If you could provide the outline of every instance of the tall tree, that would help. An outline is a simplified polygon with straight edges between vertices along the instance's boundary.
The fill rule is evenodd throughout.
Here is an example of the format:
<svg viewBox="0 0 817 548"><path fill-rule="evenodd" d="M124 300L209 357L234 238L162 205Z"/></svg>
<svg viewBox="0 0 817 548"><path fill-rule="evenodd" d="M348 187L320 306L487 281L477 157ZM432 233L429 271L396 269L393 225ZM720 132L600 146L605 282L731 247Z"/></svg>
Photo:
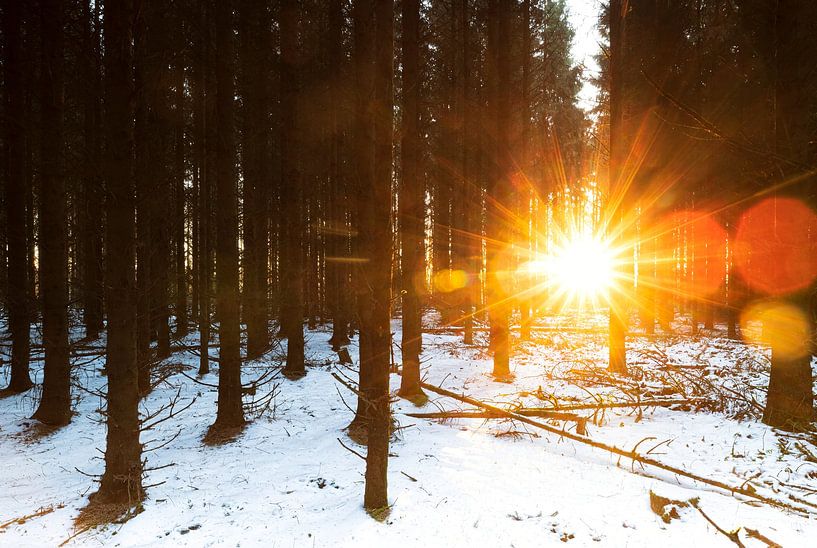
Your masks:
<svg viewBox="0 0 817 548"><path fill-rule="evenodd" d="M393 22L394 0L376 0L375 7L373 100L370 113L372 117L374 158L372 176L367 187L361 187L358 196L361 233L367 235L361 243L361 252L365 262L362 270L364 290L358 297L358 311L362 341L365 333L366 346L361 345L361 367L364 361L369 362L370 381L364 394L369 420L365 481L364 507L371 512L388 507L387 488L388 452L391 422L390 409L389 374L391 343L390 323L392 238L391 233L391 208L393 121L393 53L394 27Z"/></svg>
<svg viewBox="0 0 817 548"><path fill-rule="evenodd" d="M28 183L25 172L26 125L24 117L25 111L24 66L22 52L22 30L24 22L24 5L19 2L12 2L6 5L2 13L2 30L6 44L3 64L5 89L5 122L8 170L5 200L7 235L7 273L8 293L7 302L10 332L12 341L11 362L11 376L8 387L10 392L22 392L28 390L32 385L29 373L30 345L30 329L27 254L26 199Z"/></svg>
<svg viewBox="0 0 817 548"><path fill-rule="evenodd" d="M179 40L176 52L177 57L173 71L174 103L173 128L174 136L173 185L174 221L173 226L175 247L174 251L176 294L175 314L176 318L176 337L185 337L188 332L188 282L186 256L186 198L185 181L186 171L185 156L186 150L185 127L185 58L182 54L184 41Z"/></svg>
<svg viewBox="0 0 817 548"><path fill-rule="evenodd" d="M107 434L104 472L94 502L134 505L144 498L141 454L136 336L135 223L134 182L132 172L134 111L132 100L134 89L132 55L132 26L133 8L131 0L108 2L104 11L105 43L104 65L105 121L105 152L106 208L107 218L105 251L108 312L108 338L106 368L108 377Z"/></svg>
<svg viewBox="0 0 817 548"><path fill-rule="evenodd" d="M84 80L83 93L83 122L84 170L82 184L82 209L80 213L82 230L80 235L81 245L84 319L86 338L95 339L103 328L103 272L102 243L103 235L101 218L99 213L102 208L102 180L100 176L100 159L101 153L100 126L101 122L99 48L100 33L99 2L94 2L93 8L90 0L85 0L82 5L83 11L81 18L83 51L81 73Z"/></svg>
<svg viewBox="0 0 817 548"><path fill-rule="evenodd" d="M510 252L511 221L506 212L512 210L510 180L512 169L510 153L510 93L511 81L510 59L507 45L510 38L511 5L509 0L489 0L488 61L491 69L489 82L490 94L491 129L494 142L494 164L488 191L489 205L486 230L488 239L487 283L491 344L493 355L493 375L499 379L510 375L509 293L508 280L505 274L509 270L511 257Z"/></svg>
<svg viewBox="0 0 817 548"><path fill-rule="evenodd" d="M402 99L401 182L399 198L399 215L402 250L401 257L401 270L403 282L402 313L402 375L400 395L407 398L413 398L423 393L420 387L420 356L422 340L421 307L418 288L424 275L423 247L424 229L424 184L421 176L420 91L420 0L402 0Z"/></svg>
<svg viewBox="0 0 817 548"><path fill-rule="evenodd" d="M270 137L268 83L265 56L271 45L271 37L268 9L263 3L252 0L243 0L239 11L241 76L239 80L243 106L242 149L244 232L244 316L247 326L247 353L250 358L260 356L269 345L267 286L268 246L267 241L267 204L269 197L269 145Z"/></svg>
<svg viewBox="0 0 817 548"><path fill-rule="evenodd" d="M41 111L41 170L39 179L40 217L39 260L43 315L43 342L45 353L45 362L42 398L34 418L46 424L55 425L68 424L71 415L70 375L68 328L67 232L66 189L63 168L63 117L64 7L61 0L42 0L39 5L41 32L41 84L40 89Z"/></svg>
<svg viewBox="0 0 817 548"><path fill-rule="evenodd" d="M281 264L284 289L281 316L282 329L287 339L287 358L284 370L286 375L294 377L304 376L305 372L303 322L304 312L303 300L302 213L303 184L300 171L298 133L296 114L299 109L298 93L299 72L298 68L300 4L297 0L283 0L280 7L281 75L280 105L281 115L281 161L282 183L280 200L282 207Z"/></svg>
<svg viewBox="0 0 817 548"><path fill-rule="evenodd" d="M805 167L816 160L809 142L814 136L814 131L803 118L802 105L813 105L813 90L808 79L814 70L806 68L810 63L805 45L815 46L813 18L817 13L812 7L790 0L778 0L768 11L773 27L773 42L770 48L772 56L769 63L772 71L775 145L778 154ZM785 321L772 318L769 326L763 325L768 330L771 346L771 368L767 400L763 415L763 423L789 430L804 430L815 418L815 413L811 364L815 341L803 345L802 351L792 352L793 336L809 337L811 326L786 325ZM770 240L774 242L775 250L793 262L798 251L784 248L795 241L801 245L807 245L809 227L797 227L802 233L800 238L769 232ZM802 182L789 193L800 199L809 198L817 179L814 171L799 173L790 166L778 165L780 173L797 176ZM804 322L809 304L809 287L798 287L787 296L788 305L800 315ZM773 224L785 230L785 219L779 218L776 206Z"/></svg>
<svg viewBox="0 0 817 548"><path fill-rule="evenodd" d="M244 423L241 377L238 244L238 203L235 170L234 122L233 21L232 0L220 0L215 3L214 20L215 32L216 112L216 197L218 204L216 211L216 311L219 323L219 367L218 408L214 431L241 427Z"/></svg>
<svg viewBox="0 0 817 548"><path fill-rule="evenodd" d="M156 64L151 55L149 24L155 16L156 3L144 2L135 11L134 50L135 89L140 91L135 98L134 154L135 158L134 172L136 179L135 185L136 205L136 262L137 342L138 382L140 395L145 395L150 391L152 362L151 341L151 311L150 302L151 276L150 207L153 203L152 188L155 183L155 165L161 160L151 156L151 150L156 151L152 141L158 137L151 134L151 129L155 130L155 124L151 124L151 101L156 83Z"/></svg>
<svg viewBox="0 0 817 548"><path fill-rule="evenodd" d="M610 226L617 243L626 245L625 230L625 211L626 201L622 193L626 193L626 184L622 175L625 155L623 143L623 103L624 45L627 2L622 0L611 0L608 8L609 24L609 57L610 145L609 178L611 201L615 205ZM627 328L627 319L628 295L631 284L627 278L626 265L629 261L620 258L619 270L621 274L617 286L611 292L609 300L609 370L616 373L627 373L625 340ZM628 249L625 253L633 253Z"/></svg>
<svg viewBox="0 0 817 548"><path fill-rule="evenodd" d="M330 122L329 207L329 227L326 232L327 242L326 272L327 276L327 299L333 324L333 332L329 342L335 352L349 344L349 304L348 269L345 255L348 251L348 234L346 212L347 208L347 181L344 156L346 140L346 123L349 118L347 112L348 108L339 108L338 105L348 106L347 78L344 73L346 55L344 50L343 35L344 17L342 0L330 0L328 10L329 22L326 43L326 50L329 88L327 97Z"/></svg>

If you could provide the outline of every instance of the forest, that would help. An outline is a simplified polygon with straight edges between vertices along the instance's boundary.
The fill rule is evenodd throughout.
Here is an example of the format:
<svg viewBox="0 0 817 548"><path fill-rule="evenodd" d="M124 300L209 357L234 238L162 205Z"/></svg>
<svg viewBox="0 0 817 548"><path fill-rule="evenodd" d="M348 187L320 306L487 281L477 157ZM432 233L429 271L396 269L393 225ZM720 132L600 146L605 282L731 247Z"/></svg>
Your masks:
<svg viewBox="0 0 817 548"><path fill-rule="evenodd" d="M813 546L817 535L817 417L814 400L817 365L817 3L810 0L1 0L0 13L0 546L9 546L630 546Z"/></svg>

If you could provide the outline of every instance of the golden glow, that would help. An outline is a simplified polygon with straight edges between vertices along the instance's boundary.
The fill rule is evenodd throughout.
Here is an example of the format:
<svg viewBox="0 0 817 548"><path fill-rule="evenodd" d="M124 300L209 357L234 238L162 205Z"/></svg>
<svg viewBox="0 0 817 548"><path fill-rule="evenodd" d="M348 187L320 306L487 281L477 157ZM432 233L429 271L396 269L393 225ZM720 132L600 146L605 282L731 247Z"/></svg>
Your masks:
<svg viewBox="0 0 817 548"><path fill-rule="evenodd" d="M804 356L809 352L810 325L807 317L800 309L788 304L775 301L765 301L751 305L741 313L741 323L743 336L748 342L768 344L774 343L774 351L786 359L792 359Z"/></svg>
<svg viewBox="0 0 817 548"><path fill-rule="evenodd" d="M602 239L588 234L578 234L562 242L550 253L525 264L522 269L534 275L544 275L547 279L546 283L561 298L581 303L597 300L604 297L613 284L615 275L614 260L614 253L610 246Z"/></svg>
<svg viewBox="0 0 817 548"><path fill-rule="evenodd" d="M433 279L434 288L439 292L448 293L465 288L469 282L467 273L463 270L449 270L445 269L435 273Z"/></svg>

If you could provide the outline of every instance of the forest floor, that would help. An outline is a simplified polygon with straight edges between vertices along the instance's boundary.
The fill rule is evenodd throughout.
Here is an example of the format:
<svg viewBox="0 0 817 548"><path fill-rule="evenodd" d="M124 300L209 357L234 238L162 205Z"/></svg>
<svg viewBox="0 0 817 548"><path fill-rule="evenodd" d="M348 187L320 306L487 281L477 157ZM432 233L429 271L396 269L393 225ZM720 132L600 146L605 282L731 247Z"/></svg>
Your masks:
<svg viewBox="0 0 817 548"><path fill-rule="evenodd" d="M73 522L95 487L93 475L102 473L105 429L101 414L104 359L85 349L74 360L76 414L71 424L54 432L39 431L31 420L37 391L0 399L0 546L55 546L70 538L68 545L175 546L535 546L734 546L813 546L817 533L817 509L803 513L771 507L665 471L654 469L515 420L492 418L415 418L406 414L476 409L464 403L429 392L430 401L423 408L398 399L393 407L397 429L389 463L389 497L393 505L384 521L375 521L362 510L364 462L340 444L365 453L345 435L355 397L331 373L357 378L353 367L341 366L326 342L330 332L323 328L307 332L309 373L296 382L279 377L255 390L254 419L233 443L206 447L201 441L215 413L217 373L196 380L197 359L195 334L180 342L178 351L159 367L163 379L142 405L143 414L167 417L174 400L174 415L141 435L146 447L148 496L142 512L121 523L77 532ZM424 336L423 369L425 382L508 409L680 399L680 404L573 410L587 419L590 439L641 453L669 465L802 508L817 502L817 435L784 433L759 423L768 375L768 350L725 338L720 328L692 338L678 322L674 333L648 337L636 334L628 339L628 359L634 375L625 379L607 375L605 317L574 314L539 319L529 342L518 342L512 361L513 381L505 383L493 380L486 331L478 331L475 346L463 347L459 332L440 329ZM281 366L281 344L262 359L244 364L245 384ZM534 419L574 433L577 423L538 418ZM6 385L8 356L3 356L0 385ZM396 390L401 379L394 373L391 387ZM40 361L35 363L36 380L41 380ZM356 339L349 350L357 362Z"/></svg>

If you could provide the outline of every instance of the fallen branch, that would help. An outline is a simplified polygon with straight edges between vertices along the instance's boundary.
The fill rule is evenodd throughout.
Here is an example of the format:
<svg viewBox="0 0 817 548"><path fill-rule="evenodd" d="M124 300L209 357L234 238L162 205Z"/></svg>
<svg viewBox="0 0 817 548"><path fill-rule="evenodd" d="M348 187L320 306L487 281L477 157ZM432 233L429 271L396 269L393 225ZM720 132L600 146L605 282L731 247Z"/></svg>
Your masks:
<svg viewBox="0 0 817 548"><path fill-rule="evenodd" d="M745 548L745 545L741 541L738 533L739 529L732 531L727 531L721 527L715 522L701 509L696 501L691 501L691 503L705 519L709 523L719 532L721 533L734 543L740 548Z"/></svg>
<svg viewBox="0 0 817 548"><path fill-rule="evenodd" d="M798 501L802 506L797 506L775 499L767 497L743 487L737 487L714 479L706 478L688 471L668 465L654 459L601 442L595 441L583 435L575 434L535 420L520 414L507 411L467 396L458 394L427 383L422 382L421 386L428 390L495 413L550 432L569 439L630 459L643 465L648 465L722 490L734 495L739 495L776 507L808 515L813 515L817 509L817 504L802 500Z"/></svg>
<svg viewBox="0 0 817 548"><path fill-rule="evenodd" d="M766 544L770 548L782 548L782 545L773 541L756 530L750 528L744 527L748 537L753 538L762 542Z"/></svg>
<svg viewBox="0 0 817 548"><path fill-rule="evenodd" d="M579 404L557 405L552 407L542 408L524 408L528 411L561 411L590 410L637 407L653 407L703 403L709 400L705 398L690 398L688 399L654 400L644 400L628 402L595 403L583 404Z"/></svg>
<svg viewBox="0 0 817 548"><path fill-rule="evenodd" d="M54 505L49 505L51 506L42 507L35 512L27 515L15 518L4 523L0 524L0 530L7 528L12 525L17 524L22 524L31 519L37 517L52 513L55 509Z"/></svg>
<svg viewBox="0 0 817 548"><path fill-rule="evenodd" d="M442 412L420 413L405 413L407 417L426 419L448 419L471 418L484 419L505 418L504 416L490 411L444 411ZM586 424L588 419L574 414L555 411L531 409L519 409L514 412L524 416L532 416L543 417L557 420L577 422L577 432L586 436Z"/></svg>

